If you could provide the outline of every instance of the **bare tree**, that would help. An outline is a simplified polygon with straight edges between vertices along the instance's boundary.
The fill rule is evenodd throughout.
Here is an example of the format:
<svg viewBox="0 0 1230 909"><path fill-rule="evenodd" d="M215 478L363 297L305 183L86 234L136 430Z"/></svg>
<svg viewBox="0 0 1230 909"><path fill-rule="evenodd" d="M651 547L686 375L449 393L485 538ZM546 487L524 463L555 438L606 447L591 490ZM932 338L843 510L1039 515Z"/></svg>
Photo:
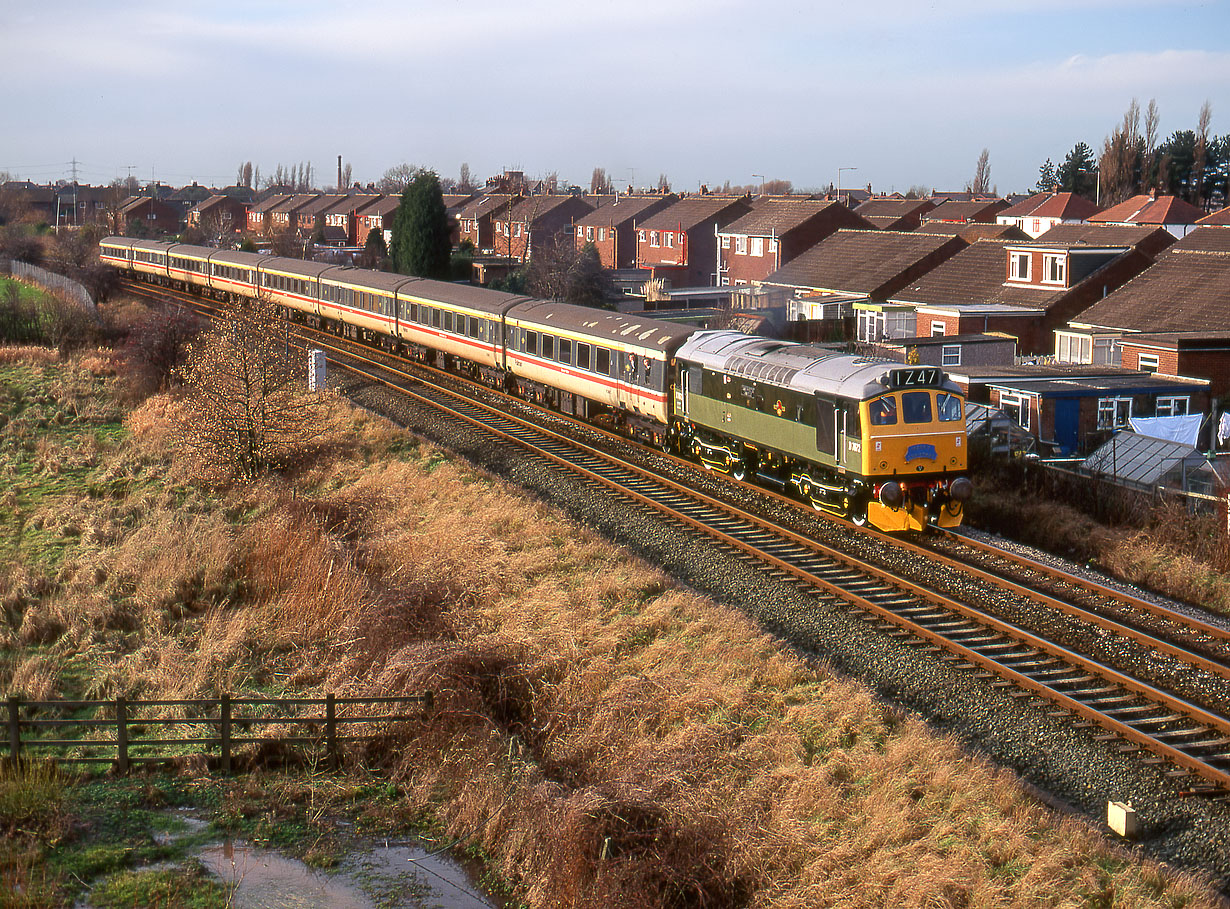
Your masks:
<svg viewBox="0 0 1230 909"><path fill-rule="evenodd" d="M658 179L657 188L659 193L666 194L670 193L670 183L665 173L661 173Z"/></svg>
<svg viewBox="0 0 1230 909"><path fill-rule="evenodd" d="M990 178L989 149L984 148L981 152L976 165L976 171L973 179L969 185L969 191L976 194L985 194L990 191Z"/></svg>
<svg viewBox="0 0 1230 909"><path fill-rule="evenodd" d="M1208 147L1209 131L1211 120L1211 104L1207 99L1201 107L1197 126L1191 182L1193 196L1192 201L1195 205L1203 207L1204 202L1203 183L1208 157Z"/></svg>
<svg viewBox="0 0 1230 909"><path fill-rule="evenodd" d="M341 182L338 188L338 192L345 192L352 184L352 165L349 163L345 163L342 172Z"/></svg>
<svg viewBox="0 0 1230 909"><path fill-rule="evenodd" d="M132 326L123 347L116 353L134 393L141 395L161 390L171 384L183 362L189 344L198 337L204 326L203 320L190 311L178 306L167 306L149 312Z"/></svg>
<svg viewBox="0 0 1230 909"><path fill-rule="evenodd" d="M473 191L473 186L471 172L468 163L463 162L460 167L459 178L456 188L458 192L467 193Z"/></svg>
<svg viewBox="0 0 1230 909"><path fill-rule="evenodd" d="M1099 162L1100 184L1104 203L1113 205L1125 200L1139 191L1141 180L1141 156L1145 148L1145 141L1140 132L1140 107L1137 99L1133 98L1120 124L1115 127L1105 141L1101 158Z"/></svg>
<svg viewBox="0 0 1230 909"><path fill-rule="evenodd" d="M400 195L414 179L421 169L420 167L406 163L402 163L386 170L376 185L378 190L387 195Z"/></svg>
<svg viewBox="0 0 1230 909"><path fill-rule="evenodd" d="M612 182L604 168L600 167L595 167L592 173L590 191L594 194L610 194L612 191Z"/></svg>
<svg viewBox="0 0 1230 909"><path fill-rule="evenodd" d="M188 348L183 373L185 413L177 434L184 452L209 475L250 480L269 470L287 466L304 448L324 432L324 397L307 391L301 369L294 368L288 358L287 327L280 307L263 298L230 305L220 320Z"/></svg>

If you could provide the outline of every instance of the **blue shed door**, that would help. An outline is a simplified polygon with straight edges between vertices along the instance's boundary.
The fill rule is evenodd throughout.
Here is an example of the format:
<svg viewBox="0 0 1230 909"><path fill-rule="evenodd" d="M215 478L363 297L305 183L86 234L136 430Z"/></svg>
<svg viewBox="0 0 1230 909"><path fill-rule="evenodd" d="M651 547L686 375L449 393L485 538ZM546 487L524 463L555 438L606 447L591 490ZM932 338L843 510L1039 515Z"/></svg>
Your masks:
<svg viewBox="0 0 1230 909"><path fill-rule="evenodd" d="M1063 398L1056 400L1055 415L1055 436L1063 455L1071 455L1078 449L1079 399Z"/></svg>

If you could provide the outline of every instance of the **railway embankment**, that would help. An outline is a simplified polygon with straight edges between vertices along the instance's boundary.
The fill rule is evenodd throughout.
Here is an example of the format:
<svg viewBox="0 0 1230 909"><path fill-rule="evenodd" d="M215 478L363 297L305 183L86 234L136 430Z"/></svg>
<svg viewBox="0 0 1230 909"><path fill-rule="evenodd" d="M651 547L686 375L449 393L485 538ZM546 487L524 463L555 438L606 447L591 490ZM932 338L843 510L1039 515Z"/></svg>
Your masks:
<svg viewBox="0 0 1230 909"><path fill-rule="evenodd" d="M1163 785L1068 729L880 637L862 623L815 605L725 555L698 546L647 516L473 437L449 440L479 468L372 415L337 405L329 432L290 470L251 484L224 488L201 485L173 446L179 407L173 395L122 405L102 354L63 363L48 353L12 352L2 359L4 542L13 569L1 581L5 689L39 697L127 693L186 698L212 691L377 694L435 692L435 709L421 721L395 725L348 759L386 774L404 816L426 817L486 860L528 905L1066 905L1211 906L1230 875L1214 857L1226 844L1224 805L1169 801ZM1141 848L1114 845L1089 821L1051 811L1026 790L1022 775L1089 811L1111 793L1138 795L1147 824ZM69 824L47 833L4 819L6 878L56 866ZM382 392L354 387L353 394L428 436L442 429ZM961 741L977 743L1016 772L1000 769ZM133 850L116 858L114 871L145 860ZM606 541L622 540L670 574ZM64 870L64 893L78 890ZM183 775L205 772L186 760Z"/></svg>

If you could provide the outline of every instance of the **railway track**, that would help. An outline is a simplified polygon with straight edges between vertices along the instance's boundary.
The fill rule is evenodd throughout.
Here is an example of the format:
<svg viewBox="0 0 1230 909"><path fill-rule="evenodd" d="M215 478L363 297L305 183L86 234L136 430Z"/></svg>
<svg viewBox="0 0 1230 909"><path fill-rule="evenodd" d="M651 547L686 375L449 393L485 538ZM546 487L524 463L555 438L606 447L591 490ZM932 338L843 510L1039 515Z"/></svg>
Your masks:
<svg viewBox="0 0 1230 909"><path fill-rule="evenodd" d="M931 584L911 582L898 572L852 555L715 496L709 496L632 458L618 457L606 446L586 444L577 433L553 430L546 419L524 419L452 389L455 377L444 382L413 376L367 348L358 354L332 335L314 343L334 349L334 359L371 381L384 384L498 437L699 534L743 560L826 601L854 609L883 632L975 673L992 685L1049 706L1051 712L1103 730L1098 736L1121 741L1121 750L1142 752L1142 760L1171 765L1171 773L1188 779L1188 793L1230 798L1230 721L1225 706L1230 700L1230 632L1182 613L1177 613L978 543L985 564L972 569L961 556L873 534L912 557L940 563L951 572L972 573L978 581L1045 614L1096 630L1097 636L1127 650L1118 662L1086 654L1047 633L978 607ZM1144 655L1165 665L1164 675L1184 678L1183 686L1167 686L1134 668ZM1201 693L1186 697L1170 687ZM601 432L586 423L585 434Z"/></svg>

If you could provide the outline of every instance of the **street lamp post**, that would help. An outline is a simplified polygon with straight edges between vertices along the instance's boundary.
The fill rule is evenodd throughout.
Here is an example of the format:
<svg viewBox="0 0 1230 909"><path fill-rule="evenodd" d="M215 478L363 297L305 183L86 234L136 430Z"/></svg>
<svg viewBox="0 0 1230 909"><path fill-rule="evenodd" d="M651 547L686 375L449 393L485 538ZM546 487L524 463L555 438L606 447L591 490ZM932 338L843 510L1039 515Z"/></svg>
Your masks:
<svg viewBox="0 0 1230 909"><path fill-rule="evenodd" d="M837 182L837 201L841 202L841 173L844 171L850 171L857 170L857 167L839 167L837 171L838 175Z"/></svg>
<svg viewBox="0 0 1230 909"><path fill-rule="evenodd" d="M765 178L763 174L752 174L753 178L759 177L761 182L760 185L760 196L764 196L764 180Z"/></svg>

